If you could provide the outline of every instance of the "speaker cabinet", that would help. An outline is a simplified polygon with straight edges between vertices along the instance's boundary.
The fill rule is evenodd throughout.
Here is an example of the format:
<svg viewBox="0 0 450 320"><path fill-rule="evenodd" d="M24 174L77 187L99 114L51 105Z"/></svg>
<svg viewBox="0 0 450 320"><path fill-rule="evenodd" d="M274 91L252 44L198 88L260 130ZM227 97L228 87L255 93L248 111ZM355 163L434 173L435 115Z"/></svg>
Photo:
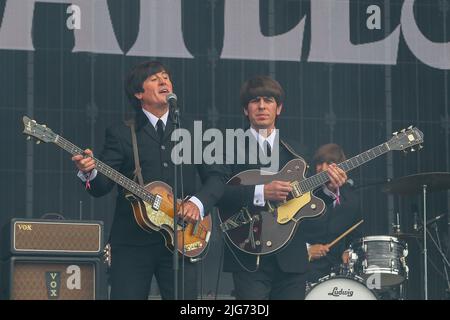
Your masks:
<svg viewBox="0 0 450 320"><path fill-rule="evenodd" d="M99 258L44 257L30 256L16 256L2 262L1 271L2 278L1 295L3 299L20 300L91 300L104 298L100 288L100 273L101 264Z"/></svg>

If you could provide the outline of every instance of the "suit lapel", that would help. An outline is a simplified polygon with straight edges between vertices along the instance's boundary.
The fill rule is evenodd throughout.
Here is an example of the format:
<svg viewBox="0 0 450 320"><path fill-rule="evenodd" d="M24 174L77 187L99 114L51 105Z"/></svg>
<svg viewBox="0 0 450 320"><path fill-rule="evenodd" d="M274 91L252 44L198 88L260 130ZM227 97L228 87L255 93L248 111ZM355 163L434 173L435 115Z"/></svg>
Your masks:
<svg viewBox="0 0 450 320"><path fill-rule="evenodd" d="M159 137L155 129L143 111L136 113L136 130L142 130L149 136L157 142L159 143Z"/></svg>
<svg viewBox="0 0 450 320"><path fill-rule="evenodd" d="M144 132L157 142L159 143L159 137L155 129L149 121L143 128Z"/></svg>
<svg viewBox="0 0 450 320"><path fill-rule="evenodd" d="M174 122L172 121L172 117L170 111L168 117L166 124L163 137L163 142L164 142L169 139L169 138L174 130Z"/></svg>
<svg viewBox="0 0 450 320"><path fill-rule="evenodd" d="M143 112L139 112L136 116L137 130L141 129L148 135L157 142L159 143L160 141L159 136L155 129L147 117ZM168 118L164 131L163 139L163 143L164 142L169 139L173 131L174 125L171 116L170 112Z"/></svg>

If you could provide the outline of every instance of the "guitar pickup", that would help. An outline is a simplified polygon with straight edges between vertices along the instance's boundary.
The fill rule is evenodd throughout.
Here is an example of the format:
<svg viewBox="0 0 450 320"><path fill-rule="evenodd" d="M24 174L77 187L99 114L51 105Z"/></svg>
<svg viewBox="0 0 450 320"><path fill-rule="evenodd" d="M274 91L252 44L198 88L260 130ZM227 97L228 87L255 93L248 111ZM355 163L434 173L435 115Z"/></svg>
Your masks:
<svg viewBox="0 0 450 320"><path fill-rule="evenodd" d="M157 211L159 210L162 202L162 197L160 195L156 195L154 200L152 204L152 208Z"/></svg>
<svg viewBox="0 0 450 320"><path fill-rule="evenodd" d="M291 183L292 189L291 194L292 192L293 197L297 198L301 196L302 194L300 187L298 183Z"/></svg>

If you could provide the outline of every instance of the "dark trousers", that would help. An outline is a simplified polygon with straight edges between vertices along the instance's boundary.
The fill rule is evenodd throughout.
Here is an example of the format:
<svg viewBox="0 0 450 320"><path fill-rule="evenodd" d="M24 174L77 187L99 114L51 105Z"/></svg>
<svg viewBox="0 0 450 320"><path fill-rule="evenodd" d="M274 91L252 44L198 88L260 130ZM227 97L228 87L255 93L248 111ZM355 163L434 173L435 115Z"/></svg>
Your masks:
<svg viewBox="0 0 450 320"><path fill-rule="evenodd" d="M174 294L174 284L173 257L171 252L164 246L159 244L148 246L112 246L111 251L111 271L110 275L111 287L111 299L120 299L144 300L148 299L152 279L154 275L157 281L161 294L162 299L167 299L171 300L175 299ZM178 276L178 299L194 300L197 299L197 272L196 265L185 260L183 273L182 268L182 262L180 259L180 270Z"/></svg>
<svg viewBox="0 0 450 320"><path fill-rule="evenodd" d="M306 278L304 273L290 273L284 272L280 269L274 256L270 256L262 260L258 270L254 272L241 271L237 272L233 272L233 278L234 282L236 299L239 300L303 300L305 297L305 282Z"/></svg>

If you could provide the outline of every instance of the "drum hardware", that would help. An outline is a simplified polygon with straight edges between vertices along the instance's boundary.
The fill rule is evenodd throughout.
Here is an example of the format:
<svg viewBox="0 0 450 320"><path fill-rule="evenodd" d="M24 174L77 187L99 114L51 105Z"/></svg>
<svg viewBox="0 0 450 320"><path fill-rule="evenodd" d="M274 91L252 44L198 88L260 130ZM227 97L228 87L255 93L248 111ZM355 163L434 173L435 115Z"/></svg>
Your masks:
<svg viewBox="0 0 450 320"><path fill-rule="evenodd" d="M354 275L353 264L349 263L341 263L339 267L337 275L344 276L352 276Z"/></svg>
<svg viewBox="0 0 450 320"><path fill-rule="evenodd" d="M351 249L350 260L355 274L374 284L377 289L381 289L399 285L408 278L409 268L407 268L406 257L408 252L406 243L394 237L388 236L369 236L360 239L351 244Z"/></svg>
<svg viewBox="0 0 450 320"><path fill-rule="evenodd" d="M388 235L390 236L404 240L421 239L423 235L418 233L406 233L400 232L402 233L395 233L395 232Z"/></svg>
<svg viewBox="0 0 450 320"><path fill-rule="evenodd" d="M429 236L441 256L444 269L444 273L446 280L447 284L447 288L446 291L450 291L450 284L449 275L447 269L448 266L450 269L450 264L444 252L443 251L439 235L439 232L437 222L440 218L441 217L446 215L447 214L442 214L442 215L436 217L436 218L432 219L431 218L432 222L429 221L427 224L431 223L436 234L436 239L438 240L435 240L428 228L427 230L428 236Z"/></svg>
<svg viewBox="0 0 450 320"><path fill-rule="evenodd" d="M392 226L394 230L394 233L401 233L400 224L399 214L397 211L396 216L397 223L396 224L392 223Z"/></svg>
<svg viewBox="0 0 450 320"><path fill-rule="evenodd" d="M421 194L423 201L423 248L424 270L424 299L428 301L428 262L427 239L427 193L437 191L450 189L450 173L446 172L432 172L430 173L421 173L403 177L390 181L383 187L383 191L386 192L401 195L408 195ZM449 286L450 288L450 284L448 281Z"/></svg>
<svg viewBox="0 0 450 320"><path fill-rule="evenodd" d="M390 235L390 236L404 240L406 240L412 238L420 238L421 235L418 233L405 233L401 232L401 226L399 217L399 213L396 214L397 220L397 224L392 224L394 232ZM400 258L400 262L402 266L405 271L406 276L406 280L409 279L409 267L408 267L406 262L406 258L408 255L408 247L406 241L405 243L405 248L404 248L402 256ZM405 291L402 284L400 284L400 296L405 299L404 295ZM390 242L390 251L392 252L394 248L393 242ZM396 262L392 261L391 260L391 265L394 266ZM394 269L391 270L394 272ZM416 228L413 230L417 230Z"/></svg>
<svg viewBox="0 0 450 320"><path fill-rule="evenodd" d="M401 261L402 265L406 272L406 279L408 279L409 273L409 267L407 266L405 257L407 256L408 252L408 250L405 250L404 252L406 251L406 255L404 255L404 256L400 258L400 263Z"/></svg>

